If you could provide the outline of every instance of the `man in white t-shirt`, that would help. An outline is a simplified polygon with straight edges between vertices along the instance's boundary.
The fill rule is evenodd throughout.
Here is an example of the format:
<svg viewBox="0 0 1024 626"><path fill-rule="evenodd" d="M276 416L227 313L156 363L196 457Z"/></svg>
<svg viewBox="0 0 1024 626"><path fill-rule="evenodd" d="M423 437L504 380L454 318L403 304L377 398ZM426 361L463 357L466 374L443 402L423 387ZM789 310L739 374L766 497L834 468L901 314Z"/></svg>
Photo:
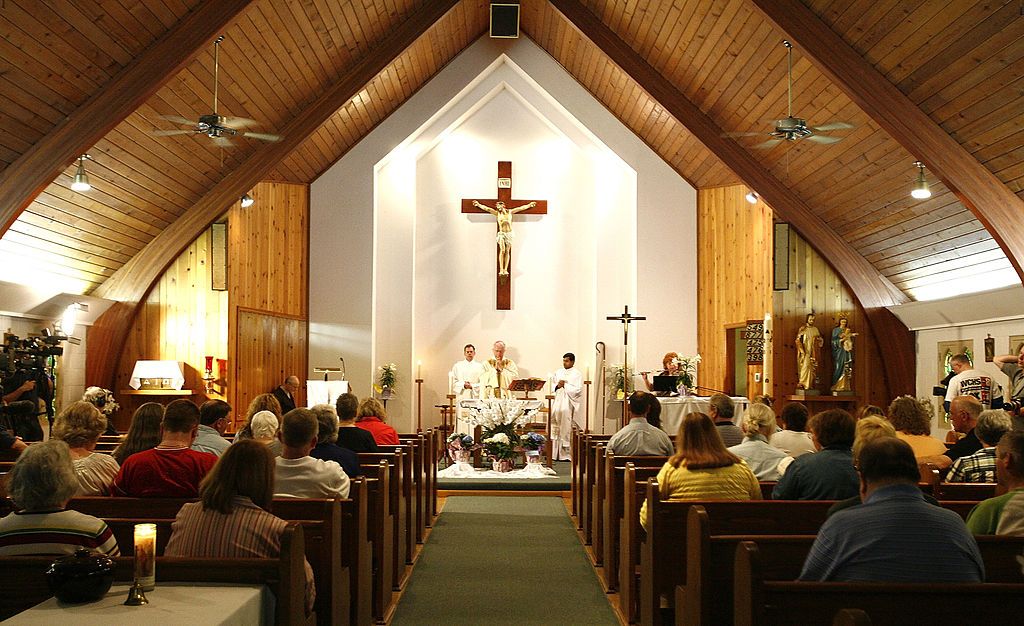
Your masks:
<svg viewBox="0 0 1024 626"><path fill-rule="evenodd" d="M957 354L950 359L950 366L955 375L948 383L944 406L948 413L951 400L959 396L969 395L978 399L985 410L992 408L993 400L998 398L1001 406L1002 394L1002 389L992 376L972 367L970 359L964 354Z"/></svg>
<svg viewBox="0 0 1024 626"><path fill-rule="evenodd" d="M464 410L459 405L460 401L466 399L477 399L481 397L481 379L484 369L483 364L475 360L475 347L471 344L465 344L464 349L464 358L453 365L450 375L452 388L450 392L456 396L455 400L457 419L456 432L471 433L471 426L464 421Z"/></svg>
<svg viewBox="0 0 1024 626"><path fill-rule="evenodd" d="M309 409L299 408L291 411L284 415L279 436L283 444L282 456L276 459L274 497L314 498L347 498L350 490L350 481L340 465L333 461L325 461L308 456L310 452L316 445L319 425L315 414Z"/></svg>

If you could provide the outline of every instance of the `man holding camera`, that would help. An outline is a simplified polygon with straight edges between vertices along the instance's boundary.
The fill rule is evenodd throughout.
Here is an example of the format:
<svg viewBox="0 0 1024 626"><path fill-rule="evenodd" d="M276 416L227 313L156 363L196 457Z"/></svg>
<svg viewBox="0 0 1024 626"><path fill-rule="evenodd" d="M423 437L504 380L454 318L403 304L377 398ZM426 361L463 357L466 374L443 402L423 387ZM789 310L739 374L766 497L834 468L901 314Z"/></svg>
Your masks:
<svg viewBox="0 0 1024 626"><path fill-rule="evenodd" d="M43 437L42 428L37 418L37 400L36 381L25 376L23 371L19 370L18 374L4 381L2 403L2 412L5 422L17 433L19 440L23 438L33 441L40 441ZM0 449L7 449L2 437L0 437Z"/></svg>
<svg viewBox="0 0 1024 626"><path fill-rule="evenodd" d="M1010 380L1010 401L1002 407L1012 415L1014 429L1024 429L1024 411L1021 406L1024 402L1024 344L1020 344L1016 355L1006 355L994 357L993 361Z"/></svg>

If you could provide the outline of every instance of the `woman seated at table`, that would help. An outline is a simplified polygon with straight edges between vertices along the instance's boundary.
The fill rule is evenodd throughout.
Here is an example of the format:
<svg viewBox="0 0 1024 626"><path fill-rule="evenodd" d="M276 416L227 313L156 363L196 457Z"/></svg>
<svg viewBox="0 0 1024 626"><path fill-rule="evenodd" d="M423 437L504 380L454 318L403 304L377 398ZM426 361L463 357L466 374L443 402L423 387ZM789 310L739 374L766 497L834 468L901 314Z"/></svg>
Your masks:
<svg viewBox="0 0 1024 626"><path fill-rule="evenodd" d="M761 499L761 490L757 479L742 459L727 450L711 418L704 413L692 412L683 417L676 439L676 452L659 471L657 478L662 500L744 500ZM640 513L641 526L647 528L647 504L645 500Z"/></svg>
<svg viewBox="0 0 1024 626"><path fill-rule="evenodd" d="M743 442L727 449L743 459L759 481L777 481L780 475L778 467L782 461L791 458L784 452L768 443L776 429L776 420L774 412L769 406L761 403L754 403L748 408L743 417L742 428L745 436Z"/></svg>
<svg viewBox="0 0 1024 626"><path fill-rule="evenodd" d="M147 402L142 405L134 412L129 429L121 442L111 455L118 464L123 464L126 459L133 454L156 447L161 442L161 424L164 412L164 406L155 402Z"/></svg>
<svg viewBox="0 0 1024 626"><path fill-rule="evenodd" d="M931 426L930 408L925 403L914 397L905 395L895 398L889 406L887 418L892 424L896 431L896 436L909 444L913 450L916 458L945 454L946 449L945 445L937 439L930 436Z"/></svg>
<svg viewBox="0 0 1024 626"><path fill-rule="evenodd" d="M202 481L199 489L200 501L183 505L172 524L172 533L165 550L167 556L211 557L216 558L277 558L280 554L280 541L288 523L268 512L274 492L275 463L273 456L265 445L253 440L243 440L230 446ZM312 570L306 560L306 611L312 610L315 593Z"/></svg>
<svg viewBox="0 0 1024 626"><path fill-rule="evenodd" d="M92 402L78 401L71 404L58 415L54 422L51 437L64 441L68 445L79 485L76 495L84 496L101 495L108 495L114 479L120 469L118 463L111 455L94 452L99 437L106 431L107 419Z"/></svg>
<svg viewBox="0 0 1024 626"><path fill-rule="evenodd" d="M356 425L372 434L377 445L399 445L398 431L386 423L386 414L383 404L375 398L370 397L363 400L359 406Z"/></svg>
<svg viewBox="0 0 1024 626"><path fill-rule="evenodd" d="M270 411L265 410L255 413L249 422L250 431L252 435L252 439L259 442L267 447L275 457L281 456L283 449L283 445L278 436L280 428L279 419Z"/></svg>
<svg viewBox="0 0 1024 626"><path fill-rule="evenodd" d="M675 352L667 352L663 358L663 369L655 374L658 376L674 376L678 374L679 367L676 361L679 355ZM653 383L649 376L649 372L643 372L641 375L648 391L653 391Z"/></svg>
<svg viewBox="0 0 1024 626"><path fill-rule="evenodd" d="M119 549L112 532L103 520L72 510L65 510L67 503L75 493L79 486L67 444L59 440L51 440L46 442L33 444L24 451L8 475L8 493L18 510L0 520L0 556L53 555L73 554L77 549L84 548L110 556L119 556Z"/></svg>

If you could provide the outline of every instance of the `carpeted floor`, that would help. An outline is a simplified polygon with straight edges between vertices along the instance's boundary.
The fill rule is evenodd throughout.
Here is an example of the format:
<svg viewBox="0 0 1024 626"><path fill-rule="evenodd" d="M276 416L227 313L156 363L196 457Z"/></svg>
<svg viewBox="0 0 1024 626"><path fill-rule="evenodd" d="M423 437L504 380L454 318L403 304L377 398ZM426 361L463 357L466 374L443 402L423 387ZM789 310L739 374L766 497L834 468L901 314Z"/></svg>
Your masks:
<svg viewBox="0 0 1024 626"><path fill-rule="evenodd" d="M436 523L398 606L392 623L397 626L416 624L619 624L574 531L561 497L491 497L453 496L448 498L443 511Z"/></svg>

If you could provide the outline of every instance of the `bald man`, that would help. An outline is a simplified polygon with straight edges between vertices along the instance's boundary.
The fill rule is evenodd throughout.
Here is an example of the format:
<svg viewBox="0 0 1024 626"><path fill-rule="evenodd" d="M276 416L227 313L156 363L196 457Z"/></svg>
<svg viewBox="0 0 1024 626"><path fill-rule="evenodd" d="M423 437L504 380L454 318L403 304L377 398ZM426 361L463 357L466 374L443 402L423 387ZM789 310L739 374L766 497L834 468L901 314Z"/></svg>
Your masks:
<svg viewBox="0 0 1024 626"><path fill-rule="evenodd" d="M480 380L484 398L508 398L513 397L508 389L509 383L519 377L518 368L513 360L505 357L506 346L504 341L495 341L492 347L493 358L487 360L484 364L484 368Z"/></svg>
<svg viewBox="0 0 1024 626"><path fill-rule="evenodd" d="M918 459L919 463L931 463L944 473L948 470L956 459L973 454L982 449L983 445L974 431L979 417L984 408L981 402L973 396L959 396L952 399L950 406L950 420L956 432L965 434L962 438L942 455L927 456Z"/></svg>
<svg viewBox="0 0 1024 626"><path fill-rule="evenodd" d="M283 415L296 408L295 396L300 389L300 382L297 376L292 375L287 377L284 383L275 389L272 393L281 405Z"/></svg>

